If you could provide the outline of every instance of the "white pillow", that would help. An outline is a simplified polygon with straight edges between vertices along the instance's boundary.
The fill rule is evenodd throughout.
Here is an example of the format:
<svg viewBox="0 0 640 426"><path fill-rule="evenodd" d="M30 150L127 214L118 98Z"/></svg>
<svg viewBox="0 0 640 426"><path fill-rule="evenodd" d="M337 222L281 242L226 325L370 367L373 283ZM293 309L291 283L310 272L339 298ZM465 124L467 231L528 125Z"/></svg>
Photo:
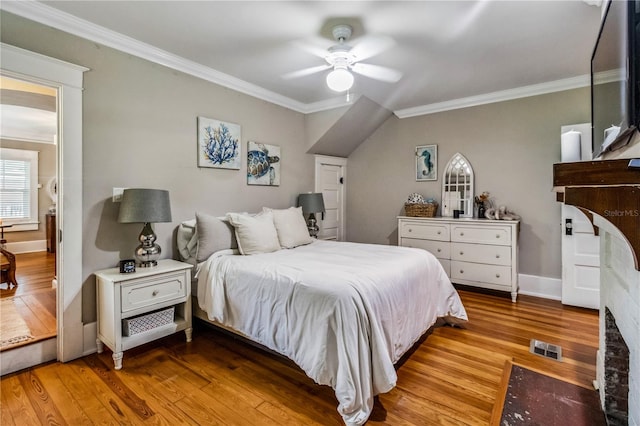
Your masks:
<svg viewBox="0 0 640 426"><path fill-rule="evenodd" d="M263 212L253 216L244 214L232 213L228 213L227 217L235 229L235 233L240 253L244 255L267 253L279 250L280 246L276 229L273 220L273 214L270 212Z"/></svg>
<svg viewBox="0 0 640 426"><path fill-rule="evenodd" d="M273 220L277 233L281 248L293 248L301 245L305 245L310 243L314 240L310 235L303 215L301 207L291 207L287 209L283 209L279 210L263 207L263 212L272 212L273 216Z"/></svg>
<svg viewBox="0 0 640 426"><path fill-rule="evenodd" d="M196 259L198 263L206 260L214 253L221 250L238 248L234 234L234 229L225 218L220 218L202 213L196 212L195 235L197 238L197 244Z"/></svg>

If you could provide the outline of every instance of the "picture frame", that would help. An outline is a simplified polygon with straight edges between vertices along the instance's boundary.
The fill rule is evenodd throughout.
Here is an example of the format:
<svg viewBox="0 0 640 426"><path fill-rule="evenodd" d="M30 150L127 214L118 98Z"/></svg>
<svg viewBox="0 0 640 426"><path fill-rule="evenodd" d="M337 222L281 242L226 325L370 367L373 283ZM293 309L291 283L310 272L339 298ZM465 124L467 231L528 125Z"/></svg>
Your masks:
<svg viewBox="0 0 640 426"><path fill-rule="evenodd" d="M213 168L232 169L239 170L241 166L241 126L237 124L204 117L198 117L197 147L198 151L197 166L205 168Z"/></svg>
<svg viewBox="0 0 640 426"><path fill-rule="evenodd" d="M280 186L280 181L281 151L279 146L275 145L261 143L250 140L247 144L247 185Z"/></svg>
<svg viewBox="0 0 640 426"><path fill-rule="evenodd" d="M438 179L437 164L437 145L423 145L415 147L415 171L416 181L435 181Z"/></svg>

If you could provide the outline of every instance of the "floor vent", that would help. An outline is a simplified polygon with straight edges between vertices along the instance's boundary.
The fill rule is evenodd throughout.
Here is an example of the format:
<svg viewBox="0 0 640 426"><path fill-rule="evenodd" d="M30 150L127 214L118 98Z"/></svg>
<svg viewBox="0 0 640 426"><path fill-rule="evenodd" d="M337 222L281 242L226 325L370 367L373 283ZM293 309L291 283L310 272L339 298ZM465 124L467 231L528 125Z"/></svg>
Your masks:
<svg viewBox="0 0 640 426"><path fill-rule="evenodd" d="M530 343L530 352L534 354L538 355L558 361L562 361L562 347L534 339L532 339Z"/></svg>

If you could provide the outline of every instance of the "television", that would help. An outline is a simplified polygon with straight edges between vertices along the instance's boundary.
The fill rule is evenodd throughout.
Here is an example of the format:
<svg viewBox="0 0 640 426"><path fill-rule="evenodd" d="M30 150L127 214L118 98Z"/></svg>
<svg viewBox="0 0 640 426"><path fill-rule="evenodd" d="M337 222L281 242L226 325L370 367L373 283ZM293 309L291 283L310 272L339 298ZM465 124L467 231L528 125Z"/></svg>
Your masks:
<svg viewBox="0 0 640 426"><path fill-rule="evenodd" d="M596 44L591 59L591 110L593 159L605 152L625 145L640 125L640 0L608 0Z"/></svg>

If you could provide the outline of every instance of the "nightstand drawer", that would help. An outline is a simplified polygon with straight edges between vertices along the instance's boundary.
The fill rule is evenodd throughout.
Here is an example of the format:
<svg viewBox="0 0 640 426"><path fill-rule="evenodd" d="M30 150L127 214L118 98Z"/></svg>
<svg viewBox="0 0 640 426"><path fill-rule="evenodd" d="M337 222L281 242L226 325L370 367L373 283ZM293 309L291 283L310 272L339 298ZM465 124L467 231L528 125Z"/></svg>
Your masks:
<svg viewBox="0 0 640 426"><path fill-rule="evenodd" d="M187 282L185 272L170 275L166 275L160 278L156 277L131 282L121 287L121 304L123 313L169 301L179 302L187 296Z"/></svg>
<svg viewBox="0 0 640 426"><path fill-rule="evenodd" d="M499 265L507 266L511 266L511 246L489 245L485 245L462 243L451 243L451 259L454 260L479 263Z"/></svg>
<svg viewBox="0 0 640 426"><path fill-rule="evenodd" d="M408 238L402 238L401 245L407 247L420 248L428 251L433 254L436 258L443 259L450 259L450 243L445 241L424 240L420 239Z"/></svg>
<svg viewBox="0 0 640 426"><path fill-rule="evenodd" d="M426 239L444 241L449 241L449 224L423 224L412 222L402 222L399 232L402 238Z"/></svg>

